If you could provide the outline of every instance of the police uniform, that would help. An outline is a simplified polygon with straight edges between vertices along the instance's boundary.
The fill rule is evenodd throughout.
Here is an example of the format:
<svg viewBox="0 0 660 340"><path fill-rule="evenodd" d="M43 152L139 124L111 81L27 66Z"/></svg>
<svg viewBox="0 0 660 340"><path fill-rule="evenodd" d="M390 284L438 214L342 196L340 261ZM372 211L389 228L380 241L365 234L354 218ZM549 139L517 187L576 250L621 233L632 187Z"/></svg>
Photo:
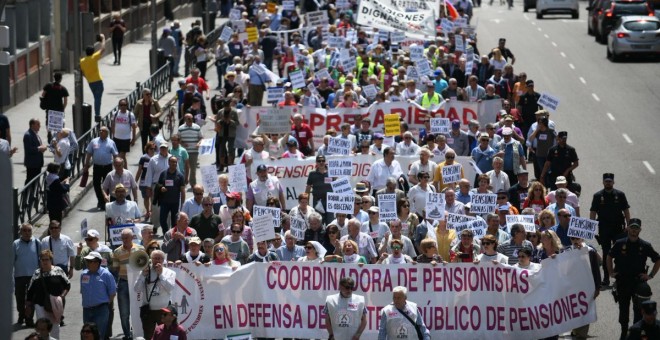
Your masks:
<svg viewBox="0 0 660 340"><path fill-rule="evenodd" d="M557 189L555 184L557 176L564 176L564 172L571 167L573 163L579 161L575 148L567 144L563 148L557 144L549 149L546 159L546 162L550 162L550 167L546 176L546 187L550 187L553 189ZM569 185L574 182L570 173L566 177Z"/></svg>
<svg viewBox="0 0 660 340"><path fill-rule="evenodd" d="M641 340L660 339L660 320L655 319L651 323L644 320L639 321L630 327L627 339L632 340ZM656 302L648 300L642 303L641 306L645 313L650 314L656 315Z"/></svg>
<svg viewBox="0 0 660 340"><path fill-rule="evenodd" d="M360 326L362 318L367 312L365 304L365 298L359 295L353 294L348 298L341 297L339 293L326 297L325 312L331 319L332 333L335 339L351 339L357 332Z"/></svg>
<svg viewBox="0 0 660 340"><path fill-rule="evenodd" d="M660 260L660 255L655 251L650 243L641 239L641 238L634 242L625 237L616 241L609 254L615 262L614 262L617 274L616 279L618 296L619 312L619 322L623 329L627 329L629 320L629 313L630 301L642 281L638 276L647 272L646 266L647 258L654 262ZM639 301L633 298L634 321L640 321L641 315Z"/></svg>
<svg viewBox="0 0 660 340"><path fill-rule="evenodd" d="M403 315L399 311L393 303L384 307L381 311L381 317L378 340L395 339L419 339L414 325ZM415 321L421 332L424 340L430 339L430 335L417 308L417 304L413 302L407 301L403 311L407 314L410 319Z"/></svg>

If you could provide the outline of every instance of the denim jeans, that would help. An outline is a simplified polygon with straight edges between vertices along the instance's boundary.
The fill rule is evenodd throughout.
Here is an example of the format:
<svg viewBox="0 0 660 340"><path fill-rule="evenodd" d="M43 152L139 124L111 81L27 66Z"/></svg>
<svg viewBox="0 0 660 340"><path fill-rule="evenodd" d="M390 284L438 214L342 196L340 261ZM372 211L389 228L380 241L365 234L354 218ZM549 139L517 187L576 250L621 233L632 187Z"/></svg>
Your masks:
<svg viewBox="0 0 660 340"><path fill-rule="evenodd" d="M87 308L83 308L83 322L85 323L92 322L96 323L100 334L100 339L105 339L107 326L110 313L109 307L107 303L93 307Z"/></svg>
<svg viewBox="0 0 660 340"><path fill-rule="evenodd" d="M132 335L130 323L130 302L128 281L120 278L118 282L117 289L117 298L119 307L120 319L123 333L125 337L132 338Z"/></svg>
<svg viewBox="0 0 660 340"><path fill-rule="evenodd" d="M89 83L89 86L93 94L94 98L94 106L95 112L94 112L96 116L100 116L101 112L101 101L104 90L103 82L101 81L97 81L95 82Z"/></svg>

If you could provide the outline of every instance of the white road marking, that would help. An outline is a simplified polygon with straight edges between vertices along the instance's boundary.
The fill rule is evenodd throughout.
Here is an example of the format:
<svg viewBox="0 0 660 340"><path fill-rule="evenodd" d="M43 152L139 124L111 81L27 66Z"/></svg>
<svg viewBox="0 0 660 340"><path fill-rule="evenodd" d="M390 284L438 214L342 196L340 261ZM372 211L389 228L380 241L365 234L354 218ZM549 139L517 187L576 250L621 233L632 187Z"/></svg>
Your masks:
<svg viewBox="0 0 660 340"><path fill-rule="evenodd" d="M531 24L533 25L537 25L535 24L537 23L532 21Z"/></svg>
<svg viewBox="0 0 660 340"><path fill-rule="evenodd" d="M575 70L575 66L571 63L568 64L571 69Z"/></svg>
<svg viewBox="0 0 660 340"><path fill-rule="evenodd" d="M609 112L606 113L606 114L610 120L615 121L615 117Z"/></svg>
<svg viewBox="0 0 660 340"><path fill-rule="evenodd" d="M583 77L579 77L579 79L582 83L586 85L586 81Z"/></svg>
<svg viewBox="0 0 660 340"><path fill-rule="evenodd" d="M549 35L548 34L544 34L545 39L546 38L549 38Z"/></svg>
<svg viewBox="0 0 660 340"><path fill-rule="evenodd" d="M627 143L632 144L633 144L633 142L629 136L625 133L622 134L622 135L624 139L625 139Z"/></svg>
<svg viewBox="0 0 660 340"><path fill-rule="evenodd" d="M537 29L539 32L543 30L542 29L541 27L537 27Z"/></svg>
<svg viewBox="0 0 660 340"><path fill-rule="evenodd" d="M650 165L648 161L644 161L642 162L650 173L654 175L656 174L656 172L652 166Z"/></svg>
<svg viewBox="0 0 660 340"><path fill-rule="evenodd" d="M592 97L595 98L593 99L599 102L600 100L600 98L594 93L592 93Z"/></svg>
<svg viewBox="0 0 660 340"><path fill-rule="evenodd" d="M530 20L528 16L526 15L524 15L524 17L526 20Z"/></svg>
<svg viewBox="0 0 660 340"><path fill-rule="evenodd" d="M566 58L566 54L564 52L560 52L560 55L565 58Z"/></svg>
<svg viewBox="0 0 660 340"><path fill-rule="evenodd" d="M552 42L550 43L555 47L557 47L557 45L554 41Z"/></svg>
<svg viewBox="0 0 660 340"><path fill-rule="evenodd" d="M496 24L500 24L501 20L499 19L490 19L491 22L495 22Z"/></svg>

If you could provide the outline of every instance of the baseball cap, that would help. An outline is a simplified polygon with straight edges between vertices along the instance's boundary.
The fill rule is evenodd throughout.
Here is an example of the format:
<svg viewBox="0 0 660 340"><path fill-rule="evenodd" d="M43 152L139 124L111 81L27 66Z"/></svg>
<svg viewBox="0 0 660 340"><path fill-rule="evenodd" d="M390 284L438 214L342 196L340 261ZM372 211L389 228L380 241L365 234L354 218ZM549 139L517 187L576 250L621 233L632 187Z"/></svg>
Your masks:
<svg viewBox="0 0 660 340"><path fill-rule="evenodd" d="M558 133L558 138L567 138L567 131L561 131L559 132Z"/></svg>
<svg viewBox="0 0 660 340"><path fill-rule="evenodd" d="M641 228L641 224L642 224L641 220L638 218L631 218L628 224L629 229L630 228L635 228L633 227L640 228Z"/></svg>
<svg viewBox="0 0 660 340"><path fill-rule="evenodd" d="M512 135L513 131L511 128L507 127L506 127L502 129L502 134L503 136Z"/></svg>
<svg viewBox="0 0 660 340"><path fill-rule="evenodd" d="M384 135L381 133L375 133L373 137L375 139L384 139Z"/></svg>
<svg viewBox="0 0 660 340"><path fill-rule="evenodd" d="M369 212L373 212L377 213L379 212L379 208L376 206L371 206L368 210Z"/></svg>
<svg viewBox="0 0 660 340"><path fill-rule="evenodd" d="M648 300L643 302L642 301L641 306L642 310L648 314L652 314L656 312L657 307L657 303L656 302L651 300Z"/></svg>
<svg viewBox="0 0 660 340"><path fill-rule="evenodd" d="M452 123L452 128L459 128L461 123L460 124L460 120L456 119L454 119L453 121L452 119L451 125Z"/></svg>
<svg viewBox="0 0 660 340"><path fill-rule="evenodd" d="M97 261L102 261L102 257L101 257L100 253L96 252L97 251L93 251L83 258L86 260L92 261L99 260Z"/></svg>
<svg viewBox="0 0 660 340"><path fill-rule="evenodd" d="M87 232L86 238L100 238L100 234L97 230L93 229L89 229Z"/></svg>
<svg viewBox="0 0 660 340"><path fill-rule="evenodd" d="M558 176L556 179L555 183L556 185L561 184L567 184L567 180L566 177L562 176Z"/></svg>
<svg viewBox="0 0 660 340"><path fill-rule="evenodd" d="M530 79L531 80L528 80L524 83L528 86L534 86L534 81Z"/></svg>
<svg viewBox="0 0 660 340"><path fill-rule="evenodd" d="M257 171L267 171L267 166L265 164L261 164L257 167Z"/></svg>
<svg viewBox="0 0 660 340"><path fill-rule="evenodd" d="M165 308L161 308L160 310L165 313L170 313L175 317L179 316L178 315L178 313L177 308L170 304Z"/></svg>
<svg viewBox="0 0 660 340"><path fill-rule="evenodd" d="M613 181L614 179L614 174L612 173L604 173L603 176L603 181L609 181L607 180Z"/></svg>
<svg viewBox="0 0 660 340"><path fill-rule="evenodd" d="M160 145L159 148L169 148L169 144L168 143L163 141Z"/></svg>
<svg viewBox="0 0 660 340"><path fill-rule="evenodd" d="M201 239L200 238L195 236L196 237L191 237L189 240L189 244L198 244L198 245L202 243Z"/></svg>

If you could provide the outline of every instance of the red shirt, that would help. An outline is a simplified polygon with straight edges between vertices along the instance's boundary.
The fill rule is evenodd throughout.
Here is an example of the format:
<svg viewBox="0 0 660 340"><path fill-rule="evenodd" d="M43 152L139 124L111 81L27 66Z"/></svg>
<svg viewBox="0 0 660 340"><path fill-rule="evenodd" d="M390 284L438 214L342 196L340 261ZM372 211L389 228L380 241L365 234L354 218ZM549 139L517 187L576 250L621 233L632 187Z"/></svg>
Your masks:
<svg viewBox="0 0 660 340"><path fill-rule="evenodd" d="M157 325L154 331L153 335L152 340L170 340L173 335L178 337L179 340L187 340L187 335L183 327L179 325L175 322L174 322L168 327L164 324Z"/></svg>
<svg viewBox="0 0 660 340"><path fill-rule="evenodd" d="M308 141L313 138L313 132L309 125L302 123L300 128L296 128L295 124L291 126L291 136L297 139L299 146L303 147L308 145Z"/></svg>
<svg viewBox="0 0 660 340"><path fill-rule="evenodd" d="M191 83L195 85L197 92L202 93L203 91L207 91L209 88L207 84L203 78L198 76L196 81L192 80L192 76L188 76L186 79L186 84L190 84Z"/></svg>

